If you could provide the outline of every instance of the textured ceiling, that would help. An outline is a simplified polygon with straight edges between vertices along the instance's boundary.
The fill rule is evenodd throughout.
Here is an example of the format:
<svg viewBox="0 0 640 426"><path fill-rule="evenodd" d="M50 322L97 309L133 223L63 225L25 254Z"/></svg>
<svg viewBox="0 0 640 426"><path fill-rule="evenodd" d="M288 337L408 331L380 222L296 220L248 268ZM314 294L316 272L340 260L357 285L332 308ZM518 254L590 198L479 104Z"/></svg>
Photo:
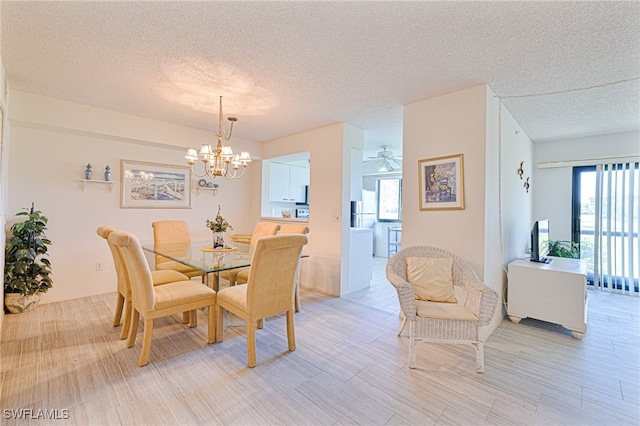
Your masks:
<svg viewBox="0 0 640 426"><path fill-rule="evenodd" d="M401 153L403 105L486 82L501 97L563 91L633 79L628 83L551 95L504 99L504 104L534 141L640 129L640 2L154 2L17 2L1 1L2 55L8 81L13 89L209 130L217 129L217 97L224 96L224 111L239 118L233 134L246 139L263 141L343 121L365 129L365 156L375 156L381 145L389 145L396 155Z"/></svg>

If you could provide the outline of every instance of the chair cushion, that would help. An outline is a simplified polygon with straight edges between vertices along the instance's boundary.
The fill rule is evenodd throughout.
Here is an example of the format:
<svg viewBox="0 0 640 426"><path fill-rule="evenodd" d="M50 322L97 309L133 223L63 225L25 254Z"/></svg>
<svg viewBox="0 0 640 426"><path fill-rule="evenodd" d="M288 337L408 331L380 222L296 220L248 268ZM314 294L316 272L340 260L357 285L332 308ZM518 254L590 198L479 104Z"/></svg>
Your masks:
<svg viewBox="0 0 640 426"><path fill-rule="evenodd" d="M237 278L237 283L239 284L243 284L248 283L250 269L248 268L238 273Z"/></svg>
<svg viewBox="0 0 640 426"><path fill-rule="evenodd" d="M156 264L156 270L173 270L189 275L201 275L203 272L196 269L175 261L170 261L166 262Z"/></svg>
<svg viewBox="0 0 640 426"><path fill-rule="evenodd" d="M225 302L230 305L244 312L247 312L247 306L246 302L247 292L247 284L242 284L231 287L225 288L218 292L218 302Z"/></svg>
<svg viewBox="0 0 640 426"><path fill-rule="evenodd" d="M184 274L174 270L158 270L154 271L151 271L154 286L168 283L172 282L183 281L189 280L189 277Z"/></svg>
<svg viewBox="0 0 640 426"><path fill-rule="evenodd" d="M201 300L207 296L211 297L211 304L214 304L216 300L216 292L212 289L202 284L195 281L178 281L180 282L169 283L158 286L154 288L155 292L155 309L163 309L168 307L180 305Z"/></svg>
<svg viewBox="0 0 640 426"><path fill-rule="evenodd" d="M452 275L452 258L406 257L407 269L407 278L414 288L415 298L419 300L438 302L457 303L455 296Z"/></svg>
<svg viewBox="0 0 640 426"><path fill-rule="evenodd" d="M231 241L240 243L249 244L251 243L252 234L235 234L231 236Z"/></svg>
<svg viewBox="0 0 640 426"><path fill-rule="evenodd" d="M416 300L415 302L417 311L416 312L418 317L456 320L471 321L478 321L478 318L471 312L459 304L451 303L430 302L428 301Z"/></svg>

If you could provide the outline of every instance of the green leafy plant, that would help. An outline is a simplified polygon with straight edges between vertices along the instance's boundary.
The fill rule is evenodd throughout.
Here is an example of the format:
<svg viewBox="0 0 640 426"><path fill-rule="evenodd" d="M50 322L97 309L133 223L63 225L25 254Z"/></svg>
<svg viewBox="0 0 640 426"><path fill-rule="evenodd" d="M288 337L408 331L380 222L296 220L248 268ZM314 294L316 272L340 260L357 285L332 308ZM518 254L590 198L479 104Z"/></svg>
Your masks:
<svg viewBox="0 0 640 426"><path fill-rule="evenodd" d="M19 293L23 296L28 296L40 292L45 292L52 287L53 282L50 276L51 272L51 265L46 253L51 242L44 234L48 220L40 210L34 210L33 205L30 210L26 208L16 214L19 216L27 216L26 220L11 225L11 234L5 246L5 258L4 289L5 293Z"/></svg>
<svg viewBox="0 0 640 426"><path fill-rule="evenodd" d="M219 204L217 214L213 222L207 219L206 226L211 229L212 232L225 232L229 229L234 229L223 216L222 218L220 205Z"/></svg>
<svg viewBox="0 0 640 426"><path fill-rule="evenodd" d="M579 244L571 241L564 241L558 240L554 241L550 240L548 246L549 248L548 255L558 257L580 259L580 251Z"/></svg>

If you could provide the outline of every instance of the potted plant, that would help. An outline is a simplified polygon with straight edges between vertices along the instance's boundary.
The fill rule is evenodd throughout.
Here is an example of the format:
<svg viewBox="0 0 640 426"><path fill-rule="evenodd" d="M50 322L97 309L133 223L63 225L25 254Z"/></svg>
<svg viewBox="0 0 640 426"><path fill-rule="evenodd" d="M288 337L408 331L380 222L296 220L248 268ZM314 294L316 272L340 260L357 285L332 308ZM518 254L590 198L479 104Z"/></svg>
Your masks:
<svg viewBox="0 0 640 426"><path fill-rule="evenodd" d="M213 221L206 219L206 226L212 230L213 234L213 248L224 248L224 233L229 229L233 230L233 228L224 217L221 216L221 209L219 204L217 215Z"/></svg>
<svg viewBox="0 0 640 426"><path fill-rule="evenodd" d="M26 220L15 223L11 227L11 234L5 246L5 262L4 281L5 305L10 313L19 313L29 311L36 307L40 299L41 294L47 291L52 286L51 265L47 255L47 246L52 243L45 235L48 218L38 210L34 210L33 203L31 209L25 209L17 213L17 216L27 216Z"/></svg>
<svg viewBox="0 0 640 426"><path fill-rule="evenodd" d="M548 255L558 257L578 259L580 258L580 251L579 246L576 242L568 241L555 240L557 241L550 240L548 244Z"/></svg>

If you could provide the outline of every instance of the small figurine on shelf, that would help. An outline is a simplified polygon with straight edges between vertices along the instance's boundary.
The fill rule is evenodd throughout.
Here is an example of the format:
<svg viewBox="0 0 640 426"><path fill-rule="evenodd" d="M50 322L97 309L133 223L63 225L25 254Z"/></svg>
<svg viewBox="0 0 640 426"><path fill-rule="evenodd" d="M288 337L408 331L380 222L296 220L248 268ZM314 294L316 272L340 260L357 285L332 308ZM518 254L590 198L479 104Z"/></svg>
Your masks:
<svg viewBox="0 0 640 426"><path fill-rule="evenodd" d="M105 181L109 181L111 180L111 176L110 167L108 164L105 169L104 175L104 179Z"/></svg>
<svg viewBox="0 0 640 426"><path fill-rule="evenodd" d="M92 176L92 167L90 163L86 166L85 175L85 179L87 180L91 180Z"/></svg>

